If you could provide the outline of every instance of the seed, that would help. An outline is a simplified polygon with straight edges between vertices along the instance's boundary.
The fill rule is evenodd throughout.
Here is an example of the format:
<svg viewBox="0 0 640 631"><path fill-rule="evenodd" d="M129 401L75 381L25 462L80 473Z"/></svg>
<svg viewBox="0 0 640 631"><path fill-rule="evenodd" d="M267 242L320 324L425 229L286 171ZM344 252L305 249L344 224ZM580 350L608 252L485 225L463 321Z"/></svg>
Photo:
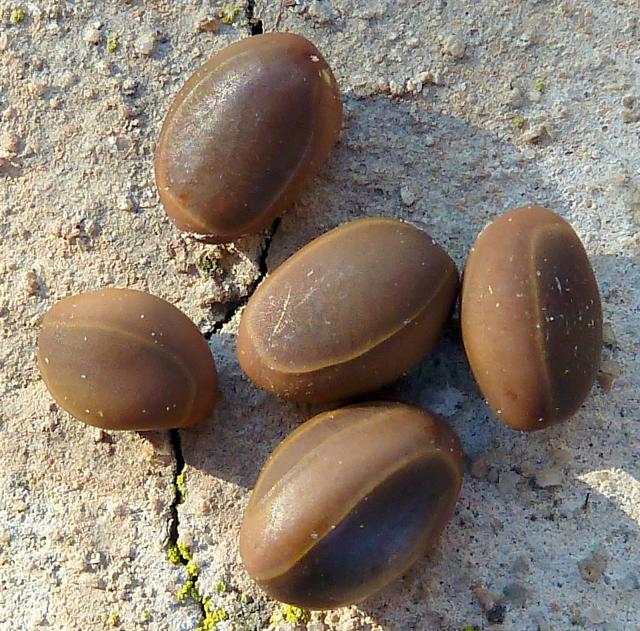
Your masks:
<svg viewBox="0 0 640 631"><path fill-rule="evenodd" d="M598 372L602 342L602 316L598 286L584 247L570 225L558 215L544 208L532 206L512 210L494 221L479 235L465 267L461 306L461 321L464 346L473 372L483 394L502 422L516 430L537 430L573 415L589 393ZM485 289L490 283L493 296L487 296ZM587 310L595 316L588 319L582 317ZM501 309L493 308L497 297L501 303Z"/></svg>
<svg viewBox="0 0 640 631"><path fill-rule="evenodd" d="M58 404L81 421L105 429L130 429L145 430L187 426L208 417L217 396L217 378L214 362L206 341L192 322L179 310L164 300L143 292L125 289L105 289L66 298L56 304L44 318L38 345L38 365L46 386ZM167 333L156 344L150 334L152 330ZM139 316L143 310L145 318Z"/></svg>
<svg viewBox="0 0 640 631"><path fill-rule="evenodd" d="M454 432L432 414L408 405L384 402L354 405L318 415L301 426L279 445L262 470L245 513L240 535L240 552L248 573L273 597L284 602L315 609L334 608L358 602L376 592L405 571L436 541L452 514L463 478L463 455L459 441Z"/></svg>
<svg viewBox="0 0 640 631"><path fill-rule="evenodd" d="M345 224L323 235L297 252L263 282L248 302L240 323L237 350L240 366L258 386L285 398L316 402L336 400L373 390L396 380L413 367L435 346L451 313L457 293L458 277L455 264L427 233L409 224L387 218L369 218Z"/></svg>
<svg viewBox="0 0 640 631"><path fill-rule="evenodd" d="M338 88L330 69L313 44L298 35L286 33L271 33L244 39L225 48L196 71L180 90L167 115L159 138L155 159L156 182L164 208L179 229L204 235L209 242L228 242L241 235L260 232L295 201L307 181L318 171L339 135L342 111Z"/></svg>

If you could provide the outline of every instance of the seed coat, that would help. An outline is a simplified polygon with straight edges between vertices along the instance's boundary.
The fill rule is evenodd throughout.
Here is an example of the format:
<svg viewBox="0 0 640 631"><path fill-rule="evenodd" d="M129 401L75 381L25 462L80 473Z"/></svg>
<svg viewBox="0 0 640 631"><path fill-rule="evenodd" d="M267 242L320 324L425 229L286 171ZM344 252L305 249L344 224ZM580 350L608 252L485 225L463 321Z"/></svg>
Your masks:
<svg viewBox="0 0 640 631"><path fill-rule="evenodd" d="M247 304L240 323L237 350L240 365L249 377L260 387L283 397L301 401L322 402L337 400L374 390L395 380L416 365L437 344L453 307L457 292L458 276L455 264L427 233L411 225L392 219L376 217L349 222L319 237L293 255L260 285Z"/></svg>
<svg viewBox="0 0 640 631"><path fill-rule="evenodd" d="M240 536L240 550L246 570L272 597L289 603L316 609L333 608L361 601L401 574L435 542L451 515L460 490L463 474L463 454L458 438L444 423L428 412L401 403L378 402L355 405L317 415L297 429L278 446L262 470L245 513Z"/></svg>
<svg viewBox="0 0 640 631"><path fill-rule="evenodd" d="M217 396L217 376L214 361L206 341L195 326L182 312L166 301L141 291L109 288L65 298L52 307L44 318L39 338L37 359L39 370L48 389L58 404L76 418L90 425L113 430L147 430L189 426L209 416Z"/></svg>
<svg viewBox="0 0 640 631"><path fill-rule="evenodd" d="M342 117L342 108L337 84L329 67L313 44L302 37L291 33L270 33L247 38L232 44L216 54L190 77L175 98L166 116L156 149L155 162L156 181L163 207L179 229L199 234L209 242L228 242L242 235L259 232L293 204L310 178L315 175L338 138Z"/></svg>
<svg viewBox="0 0 640 631"><path fill-rule="evenodd" d="M461 306L461 323L464 346L474 375L490 406L502 422L515 429L533 431L566 419L574 414L586 398L595 380L600 363L602 340L602 312L598 286L585 249L570 224L550 210L535 205L511 210L491 223L480 233L468 258L464 273Z"/></svg>

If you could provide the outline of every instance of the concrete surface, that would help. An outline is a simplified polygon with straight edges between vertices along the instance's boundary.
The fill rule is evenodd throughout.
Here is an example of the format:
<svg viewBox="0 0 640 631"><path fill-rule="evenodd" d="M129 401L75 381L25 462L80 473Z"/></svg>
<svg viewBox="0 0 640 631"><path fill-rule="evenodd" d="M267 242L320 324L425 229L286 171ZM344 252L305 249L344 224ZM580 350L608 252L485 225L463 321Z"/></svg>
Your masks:
<svg viewBox="0 0 640 631"><path fill-rule="evenodd" d="M218 19L223 2L120 0L85 2L41 0L34 2L0 2L0 368L0 629L122 629L195 630L203 619L202 604L208 597L223 629L266 629L278 607L253 586L238 559L237 533L249 491L268 453L292 428L318 410L281 402L255 389L242 375L234 356L234 339L243 303L264 274L313 237L346 220L367 215L398 216L430 231L462 268L469 246L484 223L511 206L534 202L556 209L572 222L590 254L602 292L607 335L601 381L572 422L531 436L512 433L492 419L467 370L455 321L435 353L386 395L432 408L460 433L468 458L467 475L456 514L437 549L400 580L360 606L312 615L308 631L481 629L637 631L640 627L640 344L637 331L640 324L640 7L637 0L558 1L260 0ZM270 232L227 246L202 245L178 234L159 206L152 171L153 146L171 99L185 79L214 51L260 27L296 31L313 40L333 67L344 95L345 121L342 137L326 166L295 207ZM54 405L37 373L34 358L39 321L60 297L101 286L127 286L151 291L182 308L208 336L220 371L222 396L213 419L199 427L171 434L101 433L76 422ZM187 579L186 565L169 563L165 546L178 542L190 548L197 573L197 594L181 603L176 596Z"/></svg>

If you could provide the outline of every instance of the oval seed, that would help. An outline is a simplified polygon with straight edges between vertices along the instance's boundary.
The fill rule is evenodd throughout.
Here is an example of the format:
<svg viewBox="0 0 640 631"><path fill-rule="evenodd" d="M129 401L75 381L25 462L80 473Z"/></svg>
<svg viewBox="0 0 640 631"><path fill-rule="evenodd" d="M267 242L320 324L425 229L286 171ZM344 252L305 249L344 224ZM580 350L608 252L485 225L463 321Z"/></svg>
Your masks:
<svg viewBox="0 0 640 631"><path fill-rule="evenodd" d="M259 386L280 396L296 400L318 402L335 400L374 390L395 380L418 363L437 343L453 307L457 291L458 277L455 265L448 255L424 232L411 225L393 219L369 218L344 224L314 240L291 257L263 282L248 302L240 323L237 350L240 363L247 375Z"/></svg>
<svg viewBox="0 0 640 631"><path fill-rule="evenodd" d="M258 232L267 226L296 200L305 184L323 164L340 131L342 111L338 87L330 69L315 46L301 36L288 33L271 33L247 38L227 47L215 55L189 78L174 100L165 119L156 149L155 166L156 181L164 208L179 229L204 235L210 242L226 242L242 235Z"/></svg>
<svg viewBox="0 0 640 631"><path fill-rule="evenodd" d="M579 408L593 385L599 367L602 342L602 312L597 282L582 243L570 225L558 215L543 207L531 206L512 210L488 225L479 235L469 256L464 273L461 308L461 321L464 346L474 375L488 403L501 421L514 429L535 430L570 417Z"/></svg>
<svg viewBox="0 0 640 631"><path fill-rule="evenodd" d="M179 310L164 300L140 291L110 288L65 298L52 307L44 318L39 338L37 359L40 372L49 391L59 405L75 417L88 424L106 429L122 430L127 429L146 430L188 426L208 417L217 397L217 377L214 362L207 343L193 323Z"/></svg>
<svg viewBox="0 0 640 631"><path fill-rule="evenodd" d="M463 455L459 441L454 432L432 414L408 405L384 402L355 405L318 415L297 429L278 446L262 470L245 513L240 535L240 552L247 571L272 597L285 602L315 609L334 608L358 602L376 592L405 571L433 544L452 515L463 479Z"/></svg>

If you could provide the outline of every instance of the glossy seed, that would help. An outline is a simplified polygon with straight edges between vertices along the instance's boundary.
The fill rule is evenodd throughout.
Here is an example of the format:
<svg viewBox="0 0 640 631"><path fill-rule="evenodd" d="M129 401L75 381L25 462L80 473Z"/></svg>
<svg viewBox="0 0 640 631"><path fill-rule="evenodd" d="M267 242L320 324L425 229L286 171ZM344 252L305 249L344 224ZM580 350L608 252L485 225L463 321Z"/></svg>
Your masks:
<svg viewBox="0 0 640 631"><path fill-rule="evenodd" d="M240 363L247 375L260 387L286 398L315 402L332 401L374 390L395 380L418 363L436 345L451 312L457 292L458 276L454 262L426 233L409 224L387 218L369 218L345 224L323 235L293 255L262 283L247 304L240 323L237 350Z"/></svg>
<svg viewBox="0 0 640 631"><path fill-rule="evenodd" d="M536 430L570 417L581 405L594 383L599 365L602 342L602 314L598 286L583 245L571 226L558 215L544 208L534 206L515 209L498 218L481 232L469 256L464 273L461 309L461 322L464 345L472 370L484 396L500 420L515 430Z"/></svg>
<svg viewBox="0 0 640 631"><path fill-rule="evenodd" d="M314 609L334 608L358 602L376 592L405 571L434 543L452 515L463 479L463 455L459 441L454 432L432 414L408 405L384 402L355 405L318 415L297 429L278 446L262 470L245 513L240 535L240 552L247 571L274 599Z"/></svg>
<svg viewBox="0 0 640 631"><path fill-rule="evenodd" d="M227 47L214 56L191 76L176 96L166 117L157 146L155 158L156 181L164 208L179 229L203 235L211 242L227 242L239 236L260 231L291 206L308 180L318 171L339 136L342 112L339 90L332 72L315 46L301 36L288 33L272 33L246 38Z"/></svg>
<svg viewBox="0 0 640 631"><path fill-rule="evenodd" d="M179 310L164 300L140 291L124 289L105 289L66 298L54 305L44 318L39 338L37 359L40 372L49 391L58 404L73 416L90 425L111 430L146 430L188 426L205 418L209 415L217 397L217 377L214 362L207 343L193 323Z"/></svg>

